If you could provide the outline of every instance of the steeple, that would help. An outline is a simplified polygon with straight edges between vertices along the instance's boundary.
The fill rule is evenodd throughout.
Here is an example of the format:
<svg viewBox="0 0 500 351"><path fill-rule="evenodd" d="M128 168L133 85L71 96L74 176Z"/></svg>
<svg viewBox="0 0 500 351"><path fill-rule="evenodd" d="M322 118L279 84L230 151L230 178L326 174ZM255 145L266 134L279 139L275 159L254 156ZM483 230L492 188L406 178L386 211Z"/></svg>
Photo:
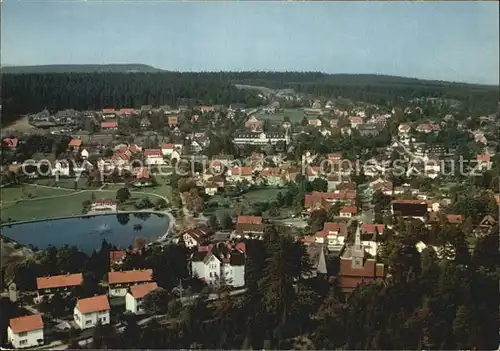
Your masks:
<svg viewBox="0 0 500 351"><path fill-rule="evenodd" d="M355 236L355 242L353 246L351 246L351 250L352 266L354 268L363 268L364 260L364 249L361 244L360 224L357 225Z"/></svg>

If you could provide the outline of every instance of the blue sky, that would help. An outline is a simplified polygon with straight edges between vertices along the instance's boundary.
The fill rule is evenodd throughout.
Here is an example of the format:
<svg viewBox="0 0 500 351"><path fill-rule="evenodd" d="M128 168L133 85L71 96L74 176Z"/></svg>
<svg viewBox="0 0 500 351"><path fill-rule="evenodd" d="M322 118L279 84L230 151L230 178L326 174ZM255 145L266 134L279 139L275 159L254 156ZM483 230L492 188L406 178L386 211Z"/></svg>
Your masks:
<svg viewBox="0 0 500 351"><path fill-rule="evenodd" d="M138 1L56 1L4 0L2 6L2 63L12 65L103 63L142 63L169 70L190 71L238 70L319 71L330 73L373 73L415 77L420 78L492 84L499 84L499 3L495 2L266 2L257 1L235 2L198 2Z"/></svg>

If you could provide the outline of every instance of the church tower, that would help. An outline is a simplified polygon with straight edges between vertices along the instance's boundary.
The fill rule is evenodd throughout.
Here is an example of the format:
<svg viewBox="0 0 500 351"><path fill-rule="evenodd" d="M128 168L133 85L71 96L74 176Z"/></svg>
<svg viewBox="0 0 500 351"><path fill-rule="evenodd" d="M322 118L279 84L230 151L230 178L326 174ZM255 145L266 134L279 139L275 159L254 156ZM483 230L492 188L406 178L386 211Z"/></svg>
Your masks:
<svg viewBox="0 0 500 351"><path fill-rule="evenodd" d="M361 243L360 225L358 224L355 235L355 242L353 246L351 246L351 248L352 268L363 268L364 262L364 249Z"/></svg>

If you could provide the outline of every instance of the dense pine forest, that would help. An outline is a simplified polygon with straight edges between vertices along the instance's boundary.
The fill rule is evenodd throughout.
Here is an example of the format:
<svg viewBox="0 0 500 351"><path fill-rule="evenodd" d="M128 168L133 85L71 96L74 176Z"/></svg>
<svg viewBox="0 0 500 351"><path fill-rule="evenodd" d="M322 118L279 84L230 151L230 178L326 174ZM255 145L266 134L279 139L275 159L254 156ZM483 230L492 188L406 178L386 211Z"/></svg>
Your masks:
<svg viewBox="0 0 500 351"><path fill-rule="evenodd" d="M70 108L81 110L128 107L138 107L142 105L155 105L204 104L211 105L222 104L227 105L238 102L253 106L262 105L262 100L257 96L257 92L237 89L234 84L242 84L263 86L275 89L292 88L297 92L328 98L341 97L378 104L400 103L416 97L431 97L447 99L455 99L463 102L467 111L474 115L490 113L496 111L499 87L430 81L397 77L370 75L331 75L315 72L298 73L294 72L229 72L185 73L176 72L140 73L120 73L112 72L96 73L94 67L90 73L9 73L3 75L2 86L2 124L8 124L23 114L37 112L46 108L50 110L59 110Z"/></svg>

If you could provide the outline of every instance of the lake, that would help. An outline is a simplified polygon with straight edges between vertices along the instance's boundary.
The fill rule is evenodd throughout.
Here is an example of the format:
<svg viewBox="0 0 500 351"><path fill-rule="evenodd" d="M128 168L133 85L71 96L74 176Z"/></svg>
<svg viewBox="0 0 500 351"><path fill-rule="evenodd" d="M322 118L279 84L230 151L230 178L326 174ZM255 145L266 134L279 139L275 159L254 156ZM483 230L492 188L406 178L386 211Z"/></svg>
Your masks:
<svg viewBox="0 0 500 351"><path fill-rule="evenodd" d="M136 237L142 237L152 242L165 234L169 226L169 216L141 212L136 213L103 214L90 217L83 217L64 219L59 219L17 224L9 226L2 226L1 230L3 235L23 245L32 245L40 249L44 249L50 246L58 247L66 245L76 246L86 253L91 253L94 249L99 250L103 239L120 248L126 248L131 245ZM141 230L135 226L140 224Z"/></svg>

